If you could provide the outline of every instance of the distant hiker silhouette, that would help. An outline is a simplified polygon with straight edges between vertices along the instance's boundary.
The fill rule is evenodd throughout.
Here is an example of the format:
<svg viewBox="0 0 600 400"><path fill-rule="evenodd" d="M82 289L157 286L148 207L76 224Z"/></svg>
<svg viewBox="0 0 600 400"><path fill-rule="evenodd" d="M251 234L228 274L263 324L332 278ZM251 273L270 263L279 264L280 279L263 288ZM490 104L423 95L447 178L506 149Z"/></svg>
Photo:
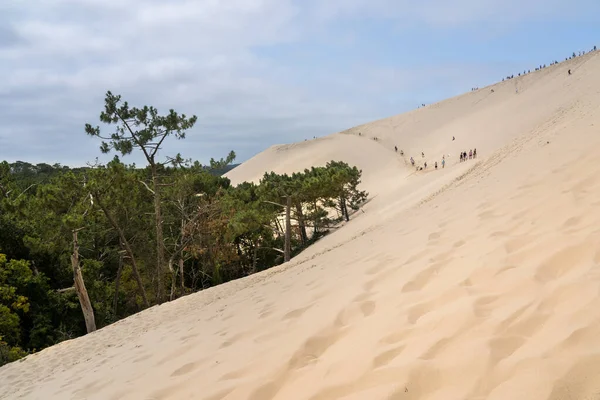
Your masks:
<svg viewBox="0 0 600 400"><path fill-rule="evenodd" d="M397 146L395 146L395 152L399 151L398 150Z"/></svg>
<svg viewBox="0 0 600 400"><path fill-rule="evenodd" d="M568 75L571 75L571 71L570 68L568 71Z"/></svg>

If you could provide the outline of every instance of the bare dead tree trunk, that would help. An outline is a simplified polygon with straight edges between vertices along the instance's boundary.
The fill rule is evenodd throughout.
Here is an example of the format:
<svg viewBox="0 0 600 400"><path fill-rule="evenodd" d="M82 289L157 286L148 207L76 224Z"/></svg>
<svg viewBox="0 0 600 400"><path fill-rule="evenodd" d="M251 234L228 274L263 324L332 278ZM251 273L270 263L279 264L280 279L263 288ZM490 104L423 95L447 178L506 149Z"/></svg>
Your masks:
<svg viewBox="0 0 600 400"><path fill-rule="evenodd" d="M301 202L297 202L299 203L296 203L296 210L298 222L300 230L301 240L303 246L305 246L308 240L308 239L305 222Z"/></svg>
<svg viewBox="0 0 600 400"><path fill-rule="evenodd" d="M162 223L161 202L160 191L158 179L158 174L156 166L153 162L151 166L154 195L155 222L156 228L156 244L157 258L156 273L157 285L156 300L159 304L163 302L164 298L163 277L165 261L164 242L163 228Z"/></svg>
<svg viewBox="0 0 600 400"><path fill-rule="evenodd" d="M78 232L80 229L76 230L73 230L73 244L74 250L71 257L75 289L78 296L86 324L87 332L88 333L95 331L96 327L93 309L86 289L80 267L79 259Z"/></svg>
<svg viewBox="0 0 600 400"><path fill-rule="evenodd" d="M179 262L180 283L181 291L181 295L183 295L185 294L185 290L184 265L184 261L182 257L180 257Z"/></svg>
<svg viewBox="0 0 600 400"><path fill-rule="evenodd" d="M98 192L95 192L94 195L97 203L110 223L117 232L121 242L128 256L131 261L132 271L145 307L148 308L149 304L143 284L132 249L123 231L112 214L108 210L103 202L102 198Z"/></svg>
<svg viewBox="0 0 600 400"><path fill-rule="evenodd" d="M177 273L173 267L174 260L174 256L168 260L168 267L171 274L171 286L170 290L169 301L172 301L174 298L175 289L176 285L176 281Z"/></svg>
<svg viewBox="0 0 600 400"><path fill-rule="evenodd" d="M288 262L291 257L291 214L292 198L288 195L286 198L286 224L285 235L284 258L284 262Z"/></svg>

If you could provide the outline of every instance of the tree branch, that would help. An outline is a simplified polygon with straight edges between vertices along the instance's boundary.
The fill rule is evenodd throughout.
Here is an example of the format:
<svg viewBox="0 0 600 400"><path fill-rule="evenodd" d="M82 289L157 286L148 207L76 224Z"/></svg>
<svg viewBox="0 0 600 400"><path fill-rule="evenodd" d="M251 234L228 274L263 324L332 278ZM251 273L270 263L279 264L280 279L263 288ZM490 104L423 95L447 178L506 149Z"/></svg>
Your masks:
<svg viewBox="0 0 600 400"><path fill-rule="evenodd" d="M263 203L266 203L279 206L282 207L286 207L286 205L283 205L275 202L267 201L263 201Z"/></svg>
<svg viewBox="0 0 600 400"><path fill-rule="evenodd" d="M154 162L153 158L150 158L150 157L146 150L144 146L142 146L138 139L136 135L131 128L126 120L119 114L118 110L114 111L124 124L130 133L132 137L135 142L142 150L147 160L150 164L153 164Z"/></svg>
<svg viewBox="0 0 600 400"><path fill-rule="evenodd" d="M140 180L138 181L143 184L148 190L149 191L154 195L155 195L155 192L144 182Z"/></svg>
<svg viewBox="0 0 600 400"><path fill-rule="evenodd" d="M156 145L156 146L153 152L152 153L152 157L154 157L158 151L162 143L168 135L166 130L162 137Z"/></svg>

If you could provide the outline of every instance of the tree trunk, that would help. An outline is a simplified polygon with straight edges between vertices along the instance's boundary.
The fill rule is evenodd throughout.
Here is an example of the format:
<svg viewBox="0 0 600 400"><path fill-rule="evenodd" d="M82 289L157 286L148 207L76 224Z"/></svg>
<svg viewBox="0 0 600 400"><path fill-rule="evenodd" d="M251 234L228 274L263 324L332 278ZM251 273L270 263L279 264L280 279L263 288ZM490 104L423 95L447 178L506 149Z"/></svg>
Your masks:
<svg viewBox="0 0 600 400"><path fill-rule="evenodd" d="M108 210L105 205L99 193L95 191L94 195L96 198L96 202L99 206L105 215L109 222L117 232L119 236L121 242L128 256L131 261L132 271L142 298L145 307L148 308L149 304L139 271L137 267L137 263L135 258L131 247L123 231L113 216Z"/></svg>
<svg viewBox="0 0 600 400"><path fill-rule="evenodd" d="M180 257L179 262L180 283L181 291L181 295L183 296L185 293L184 266L184 261L182 257Z"/></svg>
<svg viewBox="0 0 600 400"><path fill-rule="evenodd" d="M279 221L279 217L278 215L275 219L276 231L278 235L278 238L282 237L281 236L280 232L284 232L284 230ZM285 237L285 232L284 235Z"/></svg>
<svg viewBox="0 0 600 400"><path fill-rule="evenodd" d="M158 304L162 303L164 299L163 277L165 262L164 242L163 235L162 217L161 210L161 200L157 169L154 163L151 167L154 195L155 222L156 228L156 242L157 260L156 271L157 285L156 300Z"/></svg>
<svg viewBox="0 0 600 400"><path fill-rule="evenodd" d="M257 263L258 247L255 246L253 252L253 262L252 270L251 274L256 273Z"/></svg>
<svg viewBox="0 0 600 400"><path fill-rule="evenodd" d="M284 262L288 262L291 257L291 211L292 201L291 196L286 196L286 224L285 235L284 258Z"/></svg>
<svg viewBox="0 0 600 400"><path fill-rule="evenodd" d="M71 257L75 289L78 296L86 324L87 332L88 333L95 331L96 327L93 309L86 289L81 271L79 262L78 241L77 236L78 230L73 230L73 241L74 251Z"/></svg>
<svg viewBox="0 0 600 400"><path fill-rule="evenodd" d="M319 231L318 230L318 205L316 201L314 203L314 209L315 217L313 229L313 233L312 237L313 239L316 238Z"/></svg>
<svg viewBox="0 0 600 400"><path fill-rule="evenodd" d="M306 229L303 212L301 202L297 202L299 203L296 203L296 211L299 225L302 244L304 246L307 244L308 240Z"/></svg>
<svg viewBox="0 0 600 400"><path fill-rule="evenodd" d="M123 265L123 255L121 252L119 255L119 264L117 272L117 274L115 282L115 292L113 304L113 311L116 317L117 313L117 308L119 292L120 281Z"/></svg>
<svg viewBox="0 0 600 400"><path fill-rule="evenodd" d="M168 267L171 274L171 286L170 290L169 301L172 301L174 298L174 296L176 284L177 271L173 268L174 259L175 258L171 257L168 262Z"/></svg>
<svg viewBox="0 0 600 400"><path fill-rule="evenodd" d="M340 201L341 210L342 212L342 216L346 221L347 223L349 220L349 215L347 210L346 201L344 196L341 196Z"/></svg>

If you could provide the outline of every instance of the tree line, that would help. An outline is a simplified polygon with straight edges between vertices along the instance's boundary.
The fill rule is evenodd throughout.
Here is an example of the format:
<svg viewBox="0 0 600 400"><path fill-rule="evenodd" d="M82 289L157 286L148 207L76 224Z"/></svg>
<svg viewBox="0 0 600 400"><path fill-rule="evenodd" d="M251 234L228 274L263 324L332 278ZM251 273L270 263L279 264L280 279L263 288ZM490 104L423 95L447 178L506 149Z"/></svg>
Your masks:
<svg viewBox="0 0 600 400"><path fill-rule="evenodd" d="M111 129L107 135L97 126L85 124L85 133L101 139L100 149L104 153L116 152L112 162L73 169L57 165L0 162L0 365L70 338L80 336L147 308L213 286L249 275L285 262L339 225L366 201L368 194L359 189L361 171L343 162L334 161L293 174L266 173L258 183L245 182L236 186L219 174L230 168L236 156L233 151L220 160L211 159L208 166L177 155L160 160L159 151L166 140L182 139L198 118L173 112L161 116L154 107L132 108L118 96L108 91L100 120ZM146 163L143 168L123 163L121 158L135 151L143 153Z"/></svg>

